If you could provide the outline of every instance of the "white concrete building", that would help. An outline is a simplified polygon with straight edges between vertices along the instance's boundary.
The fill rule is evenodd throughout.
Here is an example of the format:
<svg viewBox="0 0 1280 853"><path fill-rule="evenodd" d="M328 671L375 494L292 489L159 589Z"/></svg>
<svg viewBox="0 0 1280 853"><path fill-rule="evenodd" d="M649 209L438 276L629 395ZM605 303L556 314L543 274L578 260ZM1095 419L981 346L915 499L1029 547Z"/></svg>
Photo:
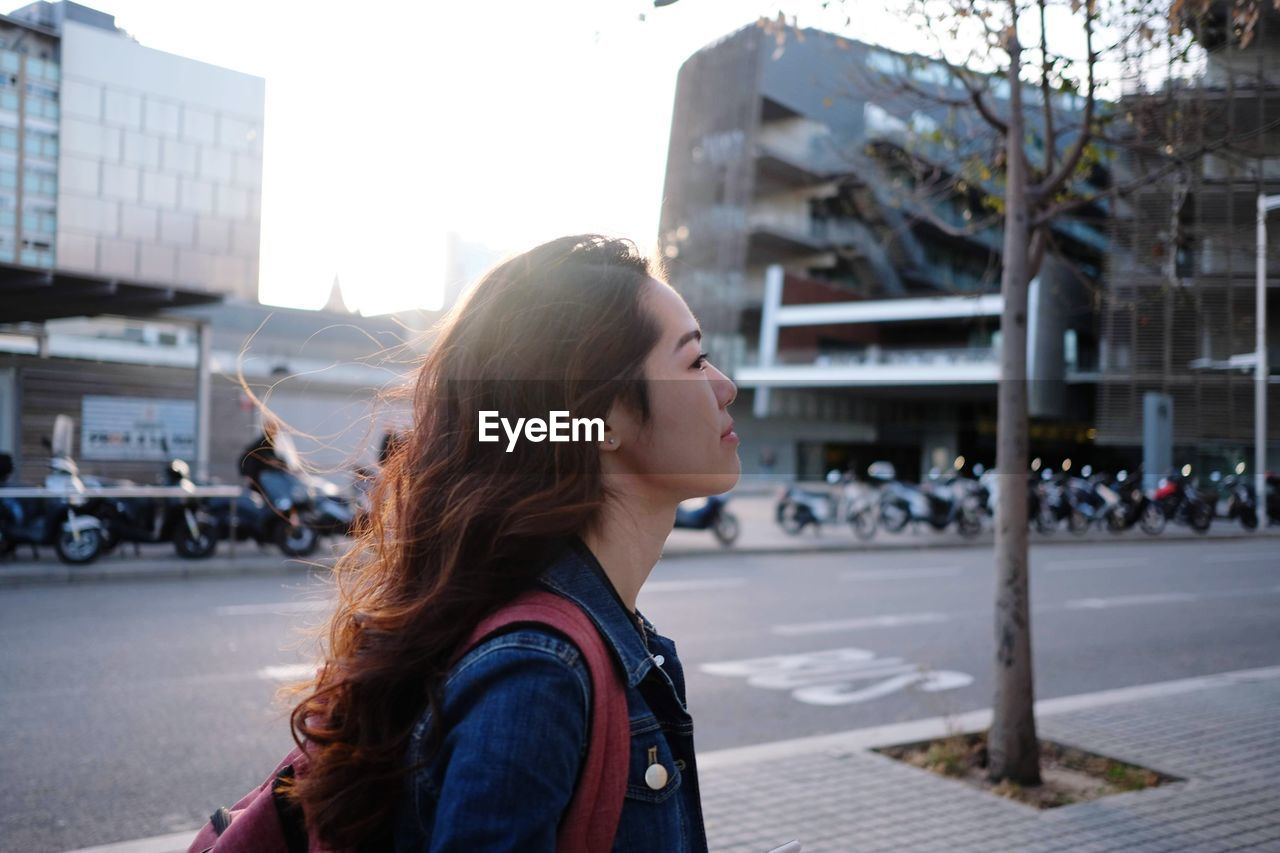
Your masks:
<svg viewBox="0 0 1280 853"><path fill-rule="evenodd" d="M0 78L7 72L15 85L0 90L0 260L38 268L257 299L265 80L142 46L114 25L114 17L71 2L36 2L15 11L1 21ZM22 212L20 217L5 217L8 209ZM8 219L16 229L9 244ZM12 173L5 170L9 157L15 161Z"/></svg>

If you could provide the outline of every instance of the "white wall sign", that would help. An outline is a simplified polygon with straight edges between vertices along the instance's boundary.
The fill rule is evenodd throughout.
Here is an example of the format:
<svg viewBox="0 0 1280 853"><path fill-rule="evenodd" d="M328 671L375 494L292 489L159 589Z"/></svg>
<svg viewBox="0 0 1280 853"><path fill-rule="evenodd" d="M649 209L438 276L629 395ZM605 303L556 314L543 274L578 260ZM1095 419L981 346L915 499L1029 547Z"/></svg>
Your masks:
<svg viewBox="0 0 1280 853"><path fill-rule="evenodd" d="M82 401L80 458L94 460L143 460L166 461L176 458L194 460L195 446L195 402L188 400L86 395Z"/></svg>
<svg viewBox="0 0 1280 853"><path fill-rule="evenodd" d="M717 676L745 678L750 686L778 690L788 690L796 700L810 704L832 706L866 702L912 686L930 692L962 688L972 683L974 678L964 673L930 669L924 666L908 663L897 657L877 658L873 652L855 648L844 648L802 654L784 655L701 665L701 671Z"/></svg>

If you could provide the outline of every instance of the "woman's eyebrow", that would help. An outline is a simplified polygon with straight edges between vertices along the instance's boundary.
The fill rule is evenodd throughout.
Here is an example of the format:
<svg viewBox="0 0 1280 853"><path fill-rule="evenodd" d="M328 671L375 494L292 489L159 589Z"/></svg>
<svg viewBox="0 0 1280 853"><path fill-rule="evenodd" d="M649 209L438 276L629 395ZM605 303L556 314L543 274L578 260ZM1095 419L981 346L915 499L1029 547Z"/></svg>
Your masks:
<svg viewBox="0 0 1280 853"><path fill-rule="evenodd" d="M682 335L676 344L675 351L679 351L683 346L692 340L702 341L702 334L700 330L695 329Z"/></svg>

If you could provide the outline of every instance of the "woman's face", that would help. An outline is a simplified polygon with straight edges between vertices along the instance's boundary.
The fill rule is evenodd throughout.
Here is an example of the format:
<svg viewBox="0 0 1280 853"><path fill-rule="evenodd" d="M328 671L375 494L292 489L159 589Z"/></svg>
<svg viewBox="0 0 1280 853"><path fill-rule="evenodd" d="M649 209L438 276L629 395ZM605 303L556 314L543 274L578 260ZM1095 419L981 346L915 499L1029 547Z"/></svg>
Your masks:
<svg viewBox="0 0 1280 853"><path fill-rule="evenodd" d="M667 285L651 280L643 297L643 305L657 321L660 331L659 340L645 362L651 419L643 426L626 416L610 419L610 434L619 441L606 470L641 475L646 487L660 498L675 500L726 492L735 486L740 476L739 443L728 408L736 396L735 384L701 356L701 334L698 324L681 296Z"/></svg>

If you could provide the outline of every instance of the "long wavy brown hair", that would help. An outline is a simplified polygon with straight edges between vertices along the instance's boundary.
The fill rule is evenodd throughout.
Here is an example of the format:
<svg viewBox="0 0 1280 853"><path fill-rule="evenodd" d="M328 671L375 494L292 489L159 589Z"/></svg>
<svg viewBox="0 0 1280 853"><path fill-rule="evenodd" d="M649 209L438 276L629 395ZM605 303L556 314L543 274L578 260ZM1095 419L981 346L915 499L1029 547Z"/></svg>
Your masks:
<svg viewBox="0 0 1280 853"><path fill-rule="evenodd" d="M506 417L545 416L552 411L569 411L573 417L605 419L615 402L630 407L644 423L650 414L642 365L660 334L642 301L646 283L656 272L630 242L585 235L554 240L505 262L485 275L445 320L434 345L419 367L413 392L411 428L389 456L372 490L372 509L352 547L334 567L338 603L324 630L324 660L314 680L299 686L301 697L290 716L294 739L309 752L309 769L289 787L289 795L303 808L309 830L334 849L358 849L385 839L407 771L405 756L414 722L430 706L438 744L442 686L452 655L480 619L530 586L559 544L595 523L606 497L597 442L520 443L509 453L506 442L479 442L478 410L494 410Z"/></svg>

